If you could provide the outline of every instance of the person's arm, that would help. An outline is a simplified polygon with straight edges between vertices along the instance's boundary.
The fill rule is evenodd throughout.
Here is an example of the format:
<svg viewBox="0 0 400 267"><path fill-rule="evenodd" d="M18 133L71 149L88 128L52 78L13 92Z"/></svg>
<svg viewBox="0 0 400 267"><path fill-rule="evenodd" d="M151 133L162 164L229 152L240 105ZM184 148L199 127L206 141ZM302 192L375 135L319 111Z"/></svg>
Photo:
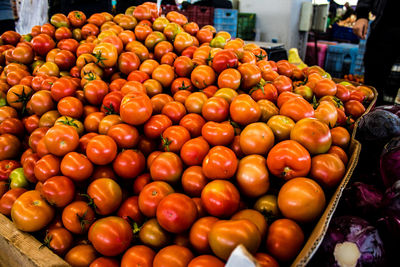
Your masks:
<svg viewBox="0 0 400 267"><path fill-rule="evenodd" d="M374 5L374 0L359 0L357 4L356 11L357 20L354 25L353 27L353 31L356 35L362 39L365 39L366 37L367 32L368 28L368 19L369 13L372 9L373 3Z"/></svg>

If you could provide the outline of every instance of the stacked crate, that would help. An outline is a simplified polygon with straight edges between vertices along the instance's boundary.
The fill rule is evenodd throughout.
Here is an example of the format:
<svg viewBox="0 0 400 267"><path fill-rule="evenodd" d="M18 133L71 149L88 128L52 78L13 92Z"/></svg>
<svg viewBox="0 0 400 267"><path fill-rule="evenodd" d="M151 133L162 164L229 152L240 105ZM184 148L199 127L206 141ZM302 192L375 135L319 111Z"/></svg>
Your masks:
<svg viewBox="0 0 400 267"><path fill-rule="evenodd" d="M217 31L225 31L231 34L232 38L236 38L237 34L238 18L238 11L234 9L227 9L215 8L214 13L214 26Z"/></svg>
<svg viewBox="0 0 400 267"><path fill-rule="evenodd" d="M341 43L336 45L332 45L328 47L327 52L325 63L325 70L332 75L332 77L338 78L342 78L346 74L355 74L356 59L358 54L358 45L345 43Z"/></svg>
<svg viewBox="0 0 400 267"><path fill-rule="evenodd" d="M256 25L256 14L252 13L239 13L238 15L237 36L237 37L242 39L245 40L254 40L256 35L255 29Z"/></svg>

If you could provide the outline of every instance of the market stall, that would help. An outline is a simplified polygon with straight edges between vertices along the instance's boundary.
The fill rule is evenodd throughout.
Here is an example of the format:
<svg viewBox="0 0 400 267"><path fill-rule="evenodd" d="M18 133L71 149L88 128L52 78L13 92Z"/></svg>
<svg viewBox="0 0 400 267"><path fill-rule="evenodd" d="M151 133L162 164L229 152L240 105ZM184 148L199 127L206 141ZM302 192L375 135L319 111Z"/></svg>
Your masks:
<svg viewBox="0 0 400 267"><path fill-rule="evenodd" d="M307 66L301 59L296 48L286 51L284 43L242 40L255 38L256 14L229 9L192 5L181 6L169 5L158 6L150 2L128 8L122 13L103 12L87 15L81 11L52 14L48 23L33 26L28 35L6 30L0 37L0 265L9 266L226 266L365 266L386 266L396 254L391 234L399 234L398 201L400 114L396 106L376 107L378 93L375 87L339 79L348 61L347 52L355 62L358 52L347 45L325 47L329 70L316 65Z"/></svg>

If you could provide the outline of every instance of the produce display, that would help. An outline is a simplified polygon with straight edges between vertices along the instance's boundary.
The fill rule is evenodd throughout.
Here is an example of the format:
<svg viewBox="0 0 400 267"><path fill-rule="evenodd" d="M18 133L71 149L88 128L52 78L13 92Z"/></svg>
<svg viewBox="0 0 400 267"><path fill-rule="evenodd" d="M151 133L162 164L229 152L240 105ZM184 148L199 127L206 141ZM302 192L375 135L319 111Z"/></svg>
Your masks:
<svg viewBox="0 0 400 267"><path fill-rule="evenodd" d="M269 61L267 53L255 44L246 44L240 39L234 39L226 32L216 32L214 26L199 26L174 10L162 17L154 3L146 3L140 6L128 8L125 14L96 13L88 18L81 11L52 15L50 23L33 27L30 34L22 36L15 32L4 32L0 39L0 212L10 218L18 229L31 233L72 266L223 266L236 246L242 244L265 267L289 265L300 252L335 190L345 175L350 156L349 149L354 122L362 115L375 96L371 88L346 82L337 83L320 67L314 66L301 69L285 60L277 62Z"/></svg>

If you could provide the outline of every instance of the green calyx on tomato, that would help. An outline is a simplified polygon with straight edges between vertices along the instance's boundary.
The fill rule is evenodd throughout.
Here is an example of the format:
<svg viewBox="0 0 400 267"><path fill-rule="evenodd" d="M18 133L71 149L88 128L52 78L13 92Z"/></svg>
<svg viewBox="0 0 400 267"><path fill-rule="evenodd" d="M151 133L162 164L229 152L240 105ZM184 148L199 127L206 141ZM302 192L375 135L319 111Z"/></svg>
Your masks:
<svg viewBox="0 0 400 267"><path fill-rule="evenodd" d="M166 150L167 152L171 152L170 151L169 145L173 142L167 138L164 138L161 134L162 143L162 147L167 149Z"/></svg>
<svg viewBox="0 0 400 267"><path fill-rule="evenodd" d="M26 110L26 106L31 97L33 93L33 91L31 91L28 93L25 92L25 87L23 87L22 90L23 91L19 94L15 92L12 92L14 95L18 97L18 99L12 102L15 103L20 103L24 104L22 106L21 114L25 114Z"/></svg>

